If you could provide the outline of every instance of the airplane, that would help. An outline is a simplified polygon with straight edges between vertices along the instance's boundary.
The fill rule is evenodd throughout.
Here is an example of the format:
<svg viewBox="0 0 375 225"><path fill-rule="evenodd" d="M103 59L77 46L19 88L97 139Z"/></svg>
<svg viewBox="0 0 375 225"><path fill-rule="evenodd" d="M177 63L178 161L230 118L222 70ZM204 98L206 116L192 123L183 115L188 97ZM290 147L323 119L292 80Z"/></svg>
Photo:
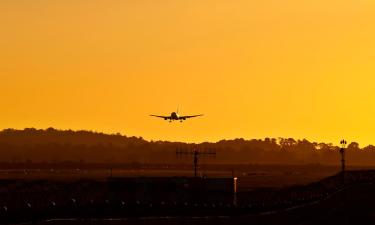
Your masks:
<svg viewBox="0 0 375 225"><path fill-rule="evenodd" d="M184 116L180 116L178 113L178 109L176 112L172 112L170 115L170 116L151 115L150 116L162 118L165 120L169 120L169 122L172 122L174 120L180 120L178 121L182 122L187 119L190 118L196 117L203 116L203 114L195 115Z"/></svg>

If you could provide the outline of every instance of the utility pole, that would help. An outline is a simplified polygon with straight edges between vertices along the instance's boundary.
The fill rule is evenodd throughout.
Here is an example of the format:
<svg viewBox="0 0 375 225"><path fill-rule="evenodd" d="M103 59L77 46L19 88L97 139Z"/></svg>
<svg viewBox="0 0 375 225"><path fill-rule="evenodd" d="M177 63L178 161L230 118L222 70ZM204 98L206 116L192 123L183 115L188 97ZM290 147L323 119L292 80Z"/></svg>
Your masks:
<svg viewBox="0 0 375 225"><path fill-rule="evenodd" d="M194 177L198 177L198 165L199 157L207 156L211 156L215 157L216 155L216 151L212 149L204 150L200 150L196 149L192 150L181 149L177 149L176 152L177 157L185 155L186 156L191 156L193 157L194 171Z"/></svg>
<svg viewBox="0 0 375 225"><path fill-rule="evenodd" d="M343 174L345 171L345 148L347 143L346 140L344 140L344 139L340 141L341 146L340 150L341 158L341 170Z"/></svg>

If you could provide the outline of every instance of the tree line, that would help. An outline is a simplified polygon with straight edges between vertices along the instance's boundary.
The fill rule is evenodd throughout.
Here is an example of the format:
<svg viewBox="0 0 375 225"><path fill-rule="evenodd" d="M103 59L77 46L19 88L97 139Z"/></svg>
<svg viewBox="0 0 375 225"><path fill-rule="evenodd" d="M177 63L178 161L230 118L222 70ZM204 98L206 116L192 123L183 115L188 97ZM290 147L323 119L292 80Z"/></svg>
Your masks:
<svg viewBox="0 0 375 225"><path fill-rule="evenodd" d="M130 163L155 164L159 163L166 164L190 164L190 160L183 157L176 157L176 149L192 150L196 149L201 150L214 149L217 153L215 159L205 158L199 159L205 162L217 164L276 164L280 165L307 164L318 164L329 165L338 164L340 158L339 147L329 143L323 143L311 142L305 139L301 140L296 140L292 138L271 138L247 140L240 138L232 140L222 140L215 143L205 142L197 144L191 144L179 142L159 141L147 141L140 137L129 137L119 134L107 134L89 131L58 130L51 127L45 130L31 128L27 128L23 130L7 129L0 131L0 162L18 163L22 162L37 163L46 162L50 163L73 162L96 163ZM358 143L352 142L347 147L347 164L367 166L375 165L375 146L371 145L361 148Z"/></svg>

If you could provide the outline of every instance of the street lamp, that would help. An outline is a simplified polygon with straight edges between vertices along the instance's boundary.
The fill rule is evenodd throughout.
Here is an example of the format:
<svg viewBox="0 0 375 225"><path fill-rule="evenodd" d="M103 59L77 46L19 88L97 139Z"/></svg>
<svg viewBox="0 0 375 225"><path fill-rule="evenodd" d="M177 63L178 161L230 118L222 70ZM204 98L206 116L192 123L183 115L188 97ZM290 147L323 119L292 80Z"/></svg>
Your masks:
<svg viewBox="0 0 375 225"><path fill-rule="evenodd" d="M340 150L341 158L341 169L344 174L345 170L345 148L347 143L346 140L345 141L344 139L340 141L341 146Z"/></svg>

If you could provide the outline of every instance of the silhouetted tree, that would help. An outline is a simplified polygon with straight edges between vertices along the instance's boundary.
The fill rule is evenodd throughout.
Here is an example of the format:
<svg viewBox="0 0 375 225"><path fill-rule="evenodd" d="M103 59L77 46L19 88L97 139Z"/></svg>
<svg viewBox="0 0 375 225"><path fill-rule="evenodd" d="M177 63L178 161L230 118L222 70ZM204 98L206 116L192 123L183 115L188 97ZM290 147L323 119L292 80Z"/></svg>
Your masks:
<svg viewBox="0 0 375 225"><path fill-rule="evenodd" d="M190 144L178 142L158 141L147 141L140 137L129 137L118 134L106 134L88 131L59 130L52 128L45 130L27 128L23 130L7 129L0 131L0 162L24 162L28 159L34 163L41 162L78 162L83 159L86 163L102 163L106 162L117 163L128 163L132 162L174 164L192 163L185 160L177 160L175 154L176 148L208 148L217 150L217 156L214 163L269 164L299 164L306 163L337 164L339 159L338 147L331 144L311 142L305 139L301 140L296 140L292 138L271 138L246 140L242 138L231 140L224 140L214 143L206 142L199 144ZM375 147L371 145L366 147L361 151L358 143L352 142L348 147L348 163L355 165L366 165L375 164Z"/></svg>

